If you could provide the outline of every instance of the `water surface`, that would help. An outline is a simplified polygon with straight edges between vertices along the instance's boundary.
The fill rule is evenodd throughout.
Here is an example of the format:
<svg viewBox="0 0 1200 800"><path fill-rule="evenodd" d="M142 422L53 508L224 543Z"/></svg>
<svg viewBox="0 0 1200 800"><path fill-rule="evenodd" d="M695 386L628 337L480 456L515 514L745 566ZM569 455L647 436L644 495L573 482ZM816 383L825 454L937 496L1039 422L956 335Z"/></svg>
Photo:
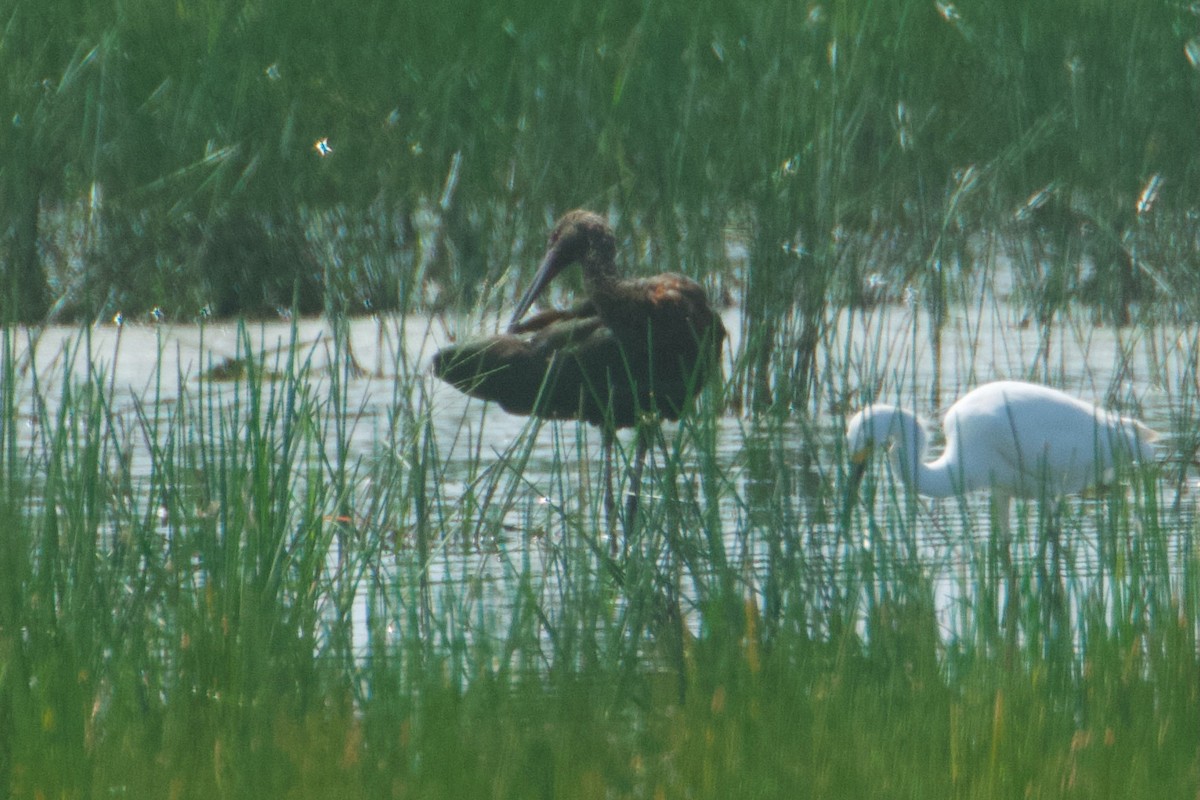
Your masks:
<svg viewBox="0 0 1200 800"><path fill-rule="evenodd" d="M885 463L876 464L869 503L860 503L847 529L837 503L844 470L840 440L845 418L863 403L878 400L906 405L934 421L948 404L973 385L999 378L1036 379L1138 417L1160 432L1162 523L1174 530L1169 553L1176 562L1191 553L1192 506L1191 479L1181 480L1173 433L1192 425L1184 415L1197 333L1171 329L1114 329L1076 323L1045 331L1014 318L1000 302L954 316L943 330L938 358L920 309L894 304L832 318L818 371L824 377L811 413L757 419L725 413L718 418L713 452L721 489L703 503L716 502L726 560L749 596L760 597L781 549L805 560L804 586L791 589L820 597L823 582L836 582L843 560L871 558L878 569L920 569L933 587L940 623L952 635L971 601L972 572L988 545L986 495L934 502L911 497L892 483ZM336 382L344 390L350 461L394 457L410 443L397 440L396 413L402 407L429 410L439 468L430 516L484 535L441 539L420 572L430 596L455 604L464 625L505 615L516 580L533 574L543 598L553 598L559 562L551 536L565 514L602 541L596 502L600 484L600 438L596 431L573 423L536 424L460 394L428 374L430 355L453 337L483 336L498 329L500 321L410 317L350 319L347 339L358 369L346 370L328 323L320 319L247 324L98 326L82 334L77 328L49 328L17 347L24 446L35 447L39 437L35 396L56 403L62 381L103 380L111 390L116 417L131 420L139 409L185 402L202 375L228 374L248 347L269 365L294 345L305 361L317 395ZM395 539L389 558L373 566L355 611L360 637L382 598L396 621L412 598L413 550L402 524L399 530L363 532ZM1081 592L1102 561L1096 523L1107 512L1104 498L1076 498L1064 506L1062 521L1069 578ZM464 503L482 465L528 447L515 502L485 511L503 518L473 521ZM650 488L644 501L651 516L666 503L699 498L703 471L690 447L681 470L682 491L673 501ZM1017 508L1027 534L1018 547L1017 559L1038 558L1039 517L1033 503ZM134 486L148 479L149 450L134 437L127 451ZM740 352L743 321L735 309L725 313L730 361ZM234 382L209 383L217 397L236 398ZM663 437L668 448L681 433L677 425L667 425ZM684 525L707 526L712 516L684 516ZM626 433L624 456L633 448Z"/></svg>

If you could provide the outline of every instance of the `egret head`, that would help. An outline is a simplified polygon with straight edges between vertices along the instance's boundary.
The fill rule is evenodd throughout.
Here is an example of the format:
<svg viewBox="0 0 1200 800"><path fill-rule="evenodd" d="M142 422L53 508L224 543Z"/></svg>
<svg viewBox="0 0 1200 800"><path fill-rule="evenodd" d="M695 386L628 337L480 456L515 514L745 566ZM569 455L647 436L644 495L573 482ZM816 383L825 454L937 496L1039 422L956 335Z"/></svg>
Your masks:
<svg viewBox="0 0 1200 800"><path fill-rule="evenodd" d="M846 435L846 450L850 464L848 497L851 502L855 499L869 462L877 446L886 443L888 438L885 430L876 431L876 423L875 407L871 406L856 413L847 424Z"/></svg>
<svg viewBox="0 0 1200 800"><path fill-rule="evenodd" d="M846 437L846 450L850 463L850 501L855 498L870 460L876 450L897 448L918 458L923 455L927 436L920 421L911 413L890 405L874 404L863 409L854 415L847 424Z"/></svg>

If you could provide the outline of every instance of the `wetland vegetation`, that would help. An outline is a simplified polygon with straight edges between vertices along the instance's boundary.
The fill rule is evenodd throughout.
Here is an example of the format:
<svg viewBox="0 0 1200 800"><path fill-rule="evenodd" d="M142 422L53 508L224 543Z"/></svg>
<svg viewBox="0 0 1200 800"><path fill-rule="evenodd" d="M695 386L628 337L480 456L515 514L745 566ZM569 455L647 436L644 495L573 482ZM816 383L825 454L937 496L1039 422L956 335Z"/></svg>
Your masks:
<svg viewBox="0 0 1200 800"><path fill-rule="evenodd" d="M1200 403L1196 116L1200 76L1200 17L1190 4L1162 2L632 3L360 3L353 11L312 2L18 2L0 12L2 334L0 361L0 783L12 797L498 797L1195 796L1200 785L1200 578L1192 464ZM610 215L629 271L681 270L730 300L725 380L655 441L642 510L621 558L607 555L595 429L512 419L436 385L425 367L436 345L498 328L536 263L550 219L577 205ZM847 506L841 427L858 405L880 398L933 415L967 388L999 376L1043 381L1141 418L1162 433L1159 468L1121 476L1121 491L1017 510L1014 581L1002 581L985 511L975 500L922 502L876 468L862 503ZM1051 525L1065 545L1057 561L1043 549Z"/></svg>

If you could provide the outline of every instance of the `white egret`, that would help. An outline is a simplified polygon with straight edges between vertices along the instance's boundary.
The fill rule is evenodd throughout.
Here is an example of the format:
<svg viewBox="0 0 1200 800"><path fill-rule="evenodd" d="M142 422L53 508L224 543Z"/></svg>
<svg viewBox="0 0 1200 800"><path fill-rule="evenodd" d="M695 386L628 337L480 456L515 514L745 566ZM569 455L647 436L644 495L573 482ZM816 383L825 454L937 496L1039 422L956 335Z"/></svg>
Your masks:
<svg viewBox="0 0 1200 800"><path fill-rule="evenodd" d="M1153 462L1156 433L1135 419L1124 417L1045 386L1016 381L996 381L970 391L950 407L943 419L945 446L941 456L930 462L924 462L929 432L916 414L887 404L874 404L857 413L848 423L846 437L852 468L849 500L854 500L871 452L882 446L889 449L894 469L909 488L924 496L937 498L955 496L979 490L990 490L994 521L1007 535L1011 498L1045 499L1075 493L1111 481L1117 468L1136 462Z"/></svg>

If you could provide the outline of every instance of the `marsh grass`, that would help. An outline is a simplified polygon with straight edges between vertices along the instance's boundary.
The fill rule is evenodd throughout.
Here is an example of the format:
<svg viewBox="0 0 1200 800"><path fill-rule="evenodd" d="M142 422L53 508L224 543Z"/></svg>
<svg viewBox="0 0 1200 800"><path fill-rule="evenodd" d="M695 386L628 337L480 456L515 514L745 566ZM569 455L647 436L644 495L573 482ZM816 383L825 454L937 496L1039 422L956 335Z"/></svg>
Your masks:
<svg viewBox="0 0 1200 800"><path fill-rule="evenodd" d="M103 368L79 362L90 346L84 330L55 361L59 376L20 373L22 342L7 334L3 370L3 591L0 595L0 777L13 795L249 796L360 793L399 796L661 796L934 794L959 796L1180 794L1197 786L1197 584L1192 517L1170 497L1173 482L1152 474L1127 476L1128 490L1064 505L1055 522L1063 552L1056 563L1045 545L1050 519L1033 504L1019 508L1010 578L975 504L918 502L879 469L863 504L846 510L836 410L819 425L775 415L731 419L707 396L692 416L656 434L641 513L619 558L608 555L592 432L579 426L530 424L497 453L474 428L474 406L450 421L434 414L426 376L417 368L395 373L388 414L379 415L350 387L362 377L336 324L328 341L264 348L243 328L237 355L248 367L235 381L214 382L203 368L160 376L132 396ZM836 399L860 380L929 401L897 360L839 345L832 352L851 354L840 376L821 375ZM1173 410L1190 407L1196 387L1178 383Z"/></svg>

